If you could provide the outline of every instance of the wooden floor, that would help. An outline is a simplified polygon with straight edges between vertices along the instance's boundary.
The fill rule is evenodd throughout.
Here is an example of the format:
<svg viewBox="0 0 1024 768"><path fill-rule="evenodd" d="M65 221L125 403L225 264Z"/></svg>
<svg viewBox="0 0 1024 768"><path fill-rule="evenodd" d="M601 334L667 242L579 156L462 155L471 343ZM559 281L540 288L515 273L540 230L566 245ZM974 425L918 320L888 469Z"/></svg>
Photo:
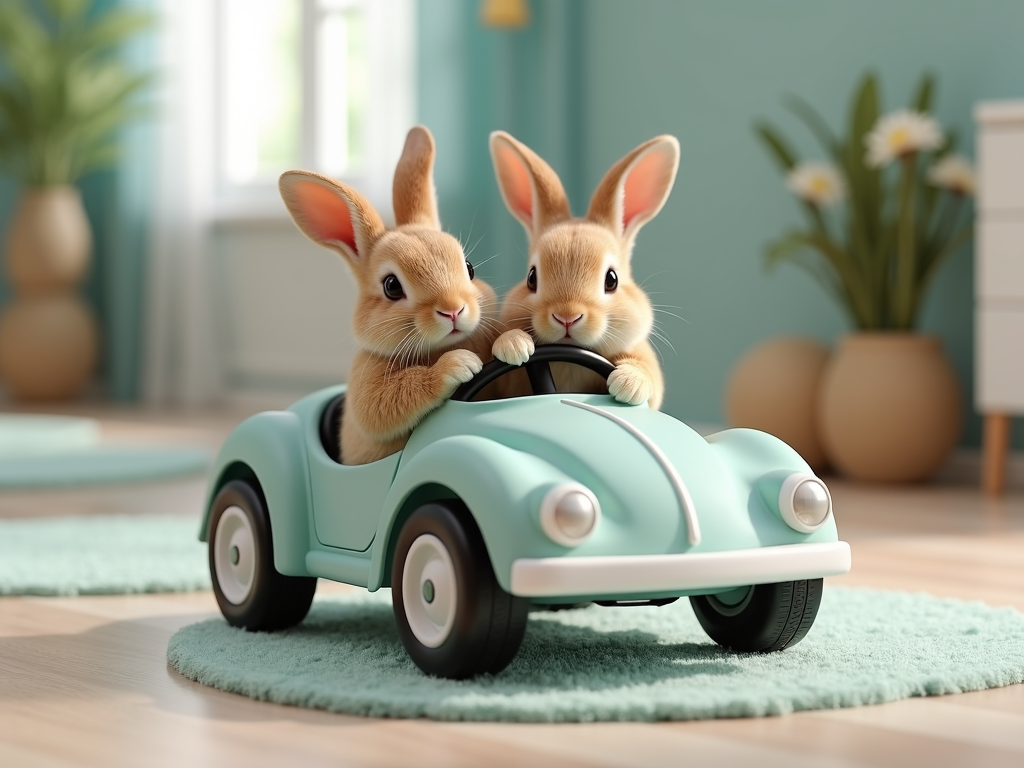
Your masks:
<svg viewBox="0 0 1024 768"><path fill-rule="evenodd" d="M625 766L690 765L809 766L1024 766L1024 685L975 693L910 700L887 705L759 719L654 724L514 725L371 720L261 703L199 686L180 677L165 661L166 640L178 627L218 614L210 593L56 599L0 598L0 766L173 766L177 768L280 765L439 766ZM854 548L854 572L831 583L916 590L1024 609L1024 497L1019 492L1000 501L986 501L971 487L867 488L831 482L841 534ZM188 481L51 493L0 493L0 517L133 512L172 512L198 516L204 481ZM218 443L232 422L223 416L162 417L154 427L145 416L110 417L103 423L109 440Z"/></svg>

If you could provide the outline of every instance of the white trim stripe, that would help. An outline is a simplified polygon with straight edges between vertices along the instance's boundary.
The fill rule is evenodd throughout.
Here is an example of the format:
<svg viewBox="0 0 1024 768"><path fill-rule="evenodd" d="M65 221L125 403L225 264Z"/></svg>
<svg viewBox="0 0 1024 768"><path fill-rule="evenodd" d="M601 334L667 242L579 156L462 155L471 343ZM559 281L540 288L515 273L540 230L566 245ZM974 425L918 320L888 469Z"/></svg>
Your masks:
<svg viewBox="0 0 1024 768"><path fill-rule="evenodd" d="M673 487L677 496L687 524L689 544L696 547L701 541L701 534L693 500L684 482L667 457L653 440L629 422L602 409L581 402L562 398L561 403L580 408L600 415L616 423L635 437L651 453L661 466Z"/></svg>
<svg viewBox="0 0 1024 768"><path fill-rule="evenodd" d="M523 597L601 596L611 599L618 595L727 589L734 587L828 577L847 573L851 567L851 552L847 542L781 545L752 549L721 552L657 555L561 557L514 560L511 570L511 593Z"/></svg>

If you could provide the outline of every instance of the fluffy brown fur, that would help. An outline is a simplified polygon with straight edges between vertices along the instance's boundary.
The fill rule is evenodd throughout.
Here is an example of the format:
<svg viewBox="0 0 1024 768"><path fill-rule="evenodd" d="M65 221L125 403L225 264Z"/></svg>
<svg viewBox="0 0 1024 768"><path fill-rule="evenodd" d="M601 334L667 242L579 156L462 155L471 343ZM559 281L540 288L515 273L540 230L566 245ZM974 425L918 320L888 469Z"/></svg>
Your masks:
<svg viewBox="0 0 1024 768"><path fill-rule="evenodd" d="M495 293L482 280L470 278L464 252L457 239L441 231L432 179L434 141L425 126L411 129L394 177L393 195L397 228L387 231L378 213L360 193L344 184L308 171L288 171L279 178L280 193L297 226L313 241L339 252L350 266L359 290L353 317L353 333L360 347L351 367L341 432L342 461L346 464L370 463L400 450L419 421L479 371L495 337ZM403 295L396 300L385 295L385 284L392 277L398 280Z"/></svg>
<svg viewBox="0 0 1024 768"><path fill-rule="evenodd" d="M658 358L648 339L653 327L653 309L647 296L632 278L631 260L636 232L660 211L673 185L679 158L678 140L671 136L659 136L641 145L617 162L598 185L585 218L573 220L562 184L552 169L534 152L505 132L494 132L490 143L497 181L507 208L526 228L529 244L528 278L512 288L504 300L500 319L508 330L494 342L493 355L506 362L521 364L534 350L534 344L573 343L602 354L617 366L605 384L597 375L576 365L558 364L551 367L559 391L609 392L619 401L636 404L647 401L652 408L660 408L664 393L664 381ZM505 377L502 394L513 397L530 391L524 371Z"/></svg>

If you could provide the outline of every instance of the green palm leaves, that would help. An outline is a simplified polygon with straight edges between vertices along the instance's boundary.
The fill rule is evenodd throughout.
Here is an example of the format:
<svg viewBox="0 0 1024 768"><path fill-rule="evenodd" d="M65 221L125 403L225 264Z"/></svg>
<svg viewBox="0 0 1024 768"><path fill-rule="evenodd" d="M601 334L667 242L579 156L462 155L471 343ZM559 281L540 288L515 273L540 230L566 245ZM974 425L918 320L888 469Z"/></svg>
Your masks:
<svg viewBox="0 0 1024 768"><path fill-rule="evenodd" d="M809 272L843 306L855 328L909 330L915 326L922 300L940 264L973 236L971 224L961 224L964 187L943 183L944 175L931 173L922 160L928 152L936 161L950 153L956 142L952 135L943 140L933 119L928 116L935 85L932 76L923 76L906 111L880 115L878 80L869 74L862 78L850 104L846 137L836 136L819 113L803 100L792 96L785 104L812 132L842 180L847 204L841 214L826 212L825 198L802 192L809 164L802 163L782 136L768 123L757 123L755 130L790 181L789 185L802 199L808 223L804 229L794 229L766 247L766 263L770 267L789 261Z"/></svg>
<svg viewBox="0 0 1024 768"><path fill-rule="evenodd" d="M127 10L114 10L94 19L89 13L91 0L47 0L42 3L48 17L35 13L25 0L4 0L0 5L0 59L7 76L0 78L0 169L29 186L40 187L71 183L88 171L110 166L117 158L116 129L142 112L134 98L152 75L133 73L115 58L116 49L125 39L151 25L149 15Z"/></svg>

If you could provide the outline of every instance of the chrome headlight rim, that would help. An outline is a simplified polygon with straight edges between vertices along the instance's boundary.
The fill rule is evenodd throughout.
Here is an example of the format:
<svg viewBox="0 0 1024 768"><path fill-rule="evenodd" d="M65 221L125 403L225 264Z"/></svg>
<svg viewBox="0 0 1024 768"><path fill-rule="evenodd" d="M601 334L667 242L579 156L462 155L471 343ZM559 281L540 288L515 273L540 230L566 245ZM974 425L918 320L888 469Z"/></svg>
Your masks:
<svg viewBox="0 0 1024 768"><path fill-rule="evenodd" d="M578 546L587 540L597 528L601 518L601 511L600 504L595 494L587 487L578 483L570 482L556 485L547 491L541 503L539 518L541 527L544 532L552 541L563 546L574 547ZM590 502L593 508L593 519L586 532L578 536L573 536L566 532L559 524L557 520L557 509L560 502L572 493L579 493L586 497Z"/></svg>
<svg viewBox="0 0 1024 768"><path fill-rule="evenodd" d="M833 513L833 504L831 494L826 484L813 474L805 473L794 473L789 475L783 483L778 496L780 514L785 522L793 529L805 533L812 533L820 529L829 519ZM812 483L824 491L827 502L827 509L820 522L812 525L801 519L796 510L795 499L797 491L803 484L808 482Z"/></svg>

